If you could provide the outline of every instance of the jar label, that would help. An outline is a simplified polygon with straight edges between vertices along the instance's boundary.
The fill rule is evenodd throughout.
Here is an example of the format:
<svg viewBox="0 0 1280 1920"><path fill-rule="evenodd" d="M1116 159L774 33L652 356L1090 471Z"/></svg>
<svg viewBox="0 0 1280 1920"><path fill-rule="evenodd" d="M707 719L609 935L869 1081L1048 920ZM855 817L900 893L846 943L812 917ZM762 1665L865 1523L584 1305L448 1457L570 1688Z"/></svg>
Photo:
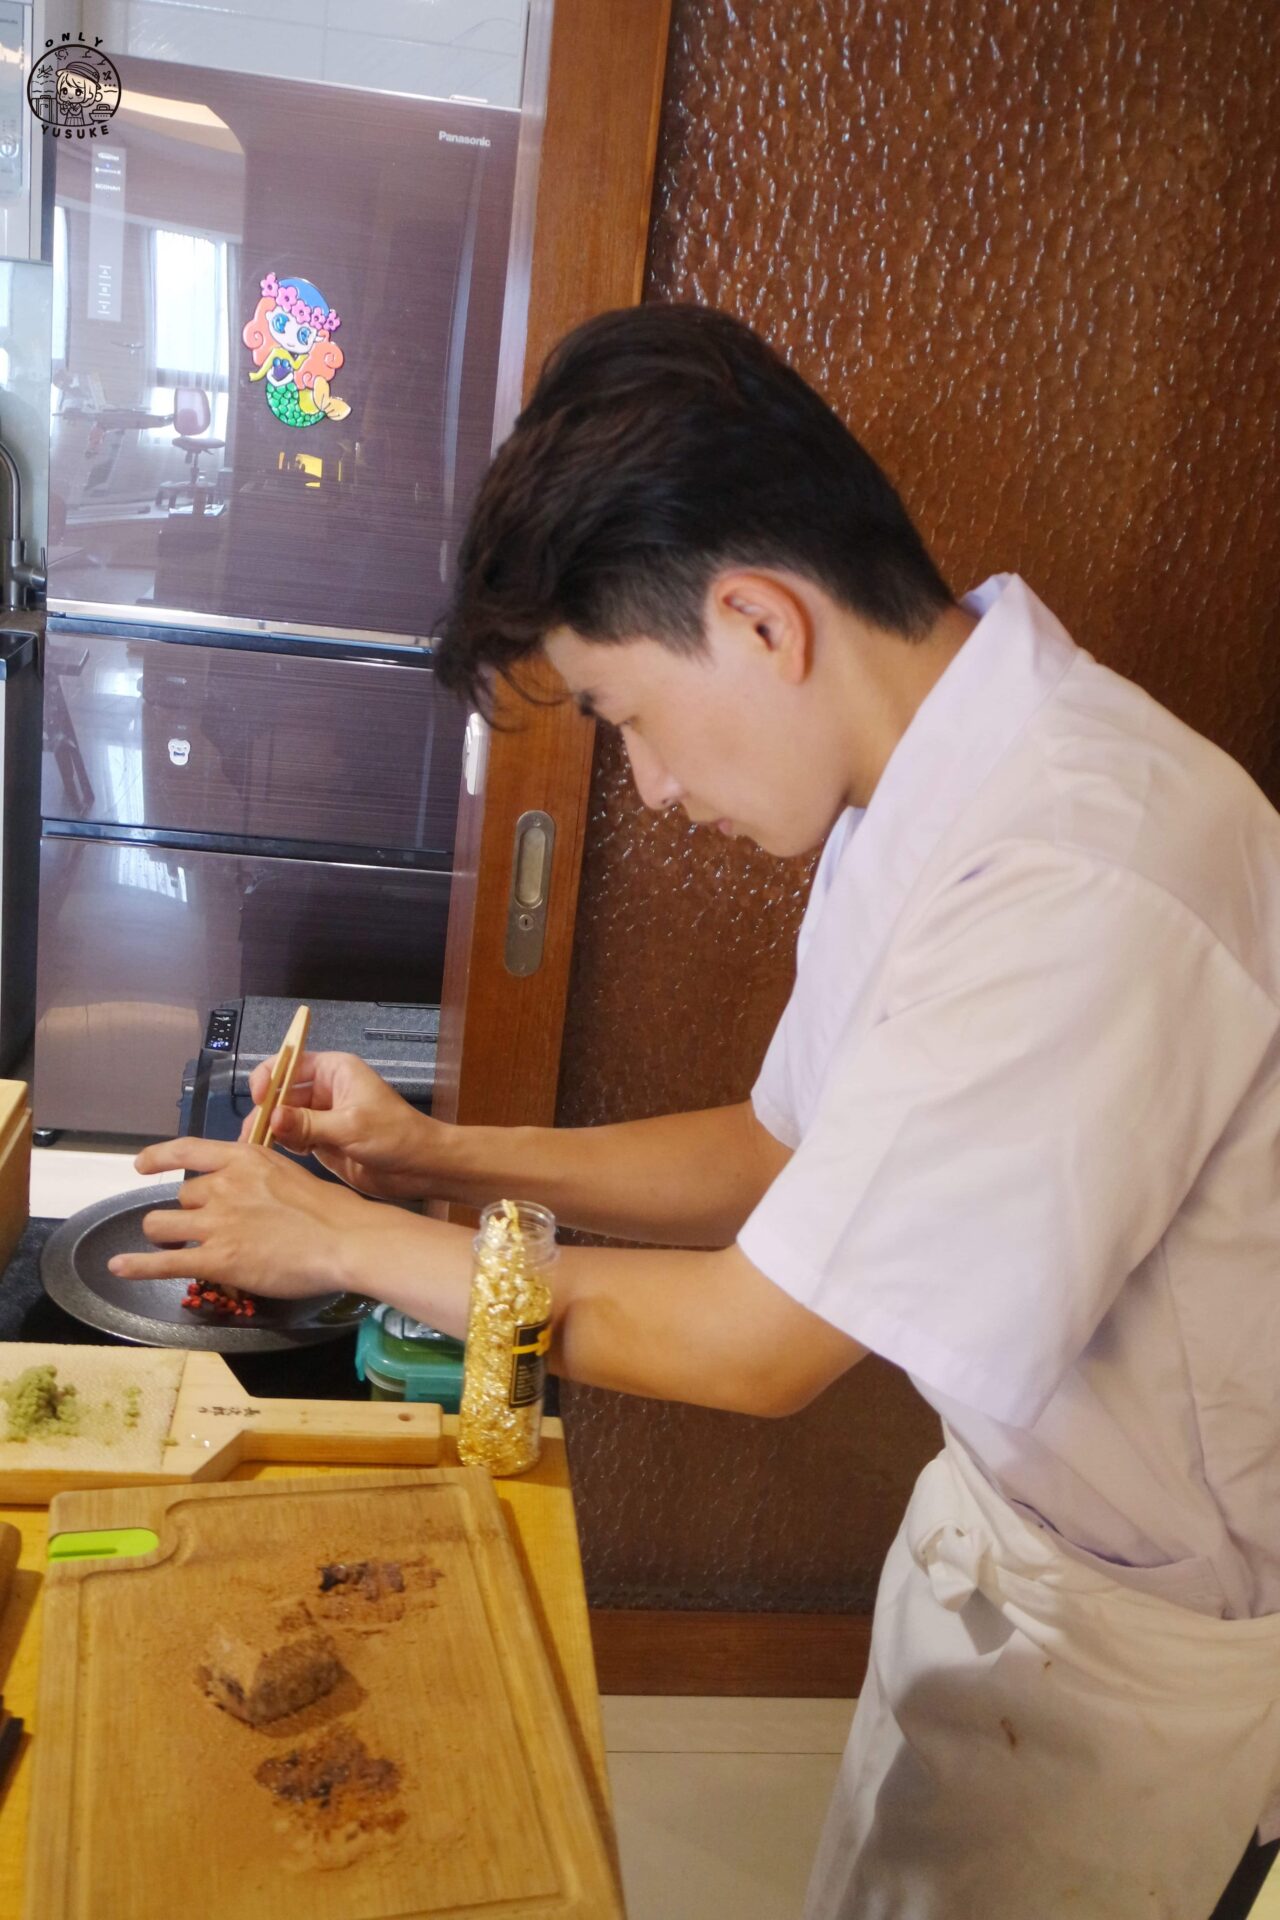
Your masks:
<svg viewBox="0 0 1280 1920"><path fill-rule="evenodd" d="M531 1406L542 1398L545 1386L546 1358L551 1342L550 1319L536 1324L516 1327L514 1334L509 1395L509 1404L513 1407Z"/></svg>

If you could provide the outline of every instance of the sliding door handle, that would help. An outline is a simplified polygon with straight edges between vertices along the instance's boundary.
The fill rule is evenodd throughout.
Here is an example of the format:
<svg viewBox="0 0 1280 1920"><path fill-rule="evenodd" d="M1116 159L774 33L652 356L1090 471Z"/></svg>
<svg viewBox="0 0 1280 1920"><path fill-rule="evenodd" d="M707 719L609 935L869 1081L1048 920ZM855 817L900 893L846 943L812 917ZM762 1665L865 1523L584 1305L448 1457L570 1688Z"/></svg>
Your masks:
<svg viewBox="0 0 1280 1920"><path fill-rule="evenodd" d="M541 964L555 839L555 825L550 815L540 810L528 810L517 821L514 840L504 960L508 972L523 978L535 972Z"/></svg>

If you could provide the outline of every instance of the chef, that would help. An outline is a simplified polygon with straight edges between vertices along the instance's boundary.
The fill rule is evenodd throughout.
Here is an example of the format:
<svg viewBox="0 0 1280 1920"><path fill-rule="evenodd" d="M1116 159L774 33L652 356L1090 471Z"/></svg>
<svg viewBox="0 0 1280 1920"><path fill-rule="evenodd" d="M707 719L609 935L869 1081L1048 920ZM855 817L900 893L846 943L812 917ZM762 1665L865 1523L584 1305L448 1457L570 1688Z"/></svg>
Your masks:
<svg viewBox="0 0 1280 1920"><path fill-rule="evenodd" d="M141 1168L202 1174L144 1224L158 1251L112 1261L129 1277L198 1276L278 1296L353 1288L460 1335L465 1325L471 1233L362 1197L536 1198L568 1224L647 1245L565 1249L558 1266L554 1363L568 1378L775 1417L801 1408L871 1350L900 1365L943 1418L944 1450L922 1473L882 1575L868 1672L808 1894L807 1920L1207 1920L1251 1838L1280 1836L1280 820L1237 764L1078 647L1026 582L1006 573L955 599L886 478L815 393L739 323L706 309L647 307L594 320L561 345L480 491L437 664L443 681L479 697L542 655L583 708L621 732L641 799L789 858L823 848L799 939L796 984L748 1103L590 1130L453 1128L413 1113L358 1059L317 1054L274 1126L283 1146L318 1154L350 1184L337 1187L262 1149L186 1139L145 1151Z"/></svg>

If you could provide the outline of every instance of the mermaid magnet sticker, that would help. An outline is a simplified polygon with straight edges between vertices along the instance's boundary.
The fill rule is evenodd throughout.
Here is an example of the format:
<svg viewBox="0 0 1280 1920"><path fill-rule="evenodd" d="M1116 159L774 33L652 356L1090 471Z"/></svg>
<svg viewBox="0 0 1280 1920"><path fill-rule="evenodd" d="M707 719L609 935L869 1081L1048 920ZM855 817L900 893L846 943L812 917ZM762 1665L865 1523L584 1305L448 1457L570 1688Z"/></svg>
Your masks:
<svg viewBox="0 0 1280 1920"><path fill-rule="evenodd" d="M248 376L252 382L264 381L268 406L282 424L297 428L316 426L326 419L339 421L350 415L350 406L332 392L331 382L346 357L332 337L342 322L313 283L296 275L280 276L271 271L260 283L261 296L252 319L243 328L242 339L252 352L256 370Z"/></svg>

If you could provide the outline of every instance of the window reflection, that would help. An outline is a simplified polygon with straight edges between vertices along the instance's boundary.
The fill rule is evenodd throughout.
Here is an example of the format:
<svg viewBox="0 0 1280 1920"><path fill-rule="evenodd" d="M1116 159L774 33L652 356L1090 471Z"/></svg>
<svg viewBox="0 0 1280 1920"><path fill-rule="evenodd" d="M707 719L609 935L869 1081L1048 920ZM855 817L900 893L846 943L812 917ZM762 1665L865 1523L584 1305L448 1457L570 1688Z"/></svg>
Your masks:
<svg viewBox="0 0 1280 1920"><path fill-rule="evenodd" d="M67 216L65 208L58 206L54 208L53 229L52 294L52 357L55 370L65 366L67 356L68 308L68 249ZM55 386L51 392L55 402L61 398L61 390Z"/></svg>
<svg viewBox="0 0 1280 1920"><path fill-rule="evenodd" d="M123 845L115 849L115 884L152 893L185 904L188 900L187 876L184 866L165 857L155 855L148 848L134 845Z"/></svg>
<svg viewBox="0 0 1280 1920"><path fill-rule="evenodd" d="M225 286L225 247L197 232L158 228L153 231L153 287L155 307L155 343L154 362L158 375L172 378L196 369L226 371Z"/></svg>
<svg viewBox="0 0 1280 1920"><path fill-rule="evenodd" d="M103 743L105 803L118 819L129 820L146 817L143 810L144 791L142 754L138 746L108 741Z"/></svg>
<svg viewBox="0 0 1280 1920"><path fill-rule="evenodd" d="M220 425L225 421L228 368L228 244L197 232L158 228L152 234L152 303L153 325L151 405L159 412L166 398L172 406L172 389L187 386L207 392L213 404L212 410Z"/></svg>

